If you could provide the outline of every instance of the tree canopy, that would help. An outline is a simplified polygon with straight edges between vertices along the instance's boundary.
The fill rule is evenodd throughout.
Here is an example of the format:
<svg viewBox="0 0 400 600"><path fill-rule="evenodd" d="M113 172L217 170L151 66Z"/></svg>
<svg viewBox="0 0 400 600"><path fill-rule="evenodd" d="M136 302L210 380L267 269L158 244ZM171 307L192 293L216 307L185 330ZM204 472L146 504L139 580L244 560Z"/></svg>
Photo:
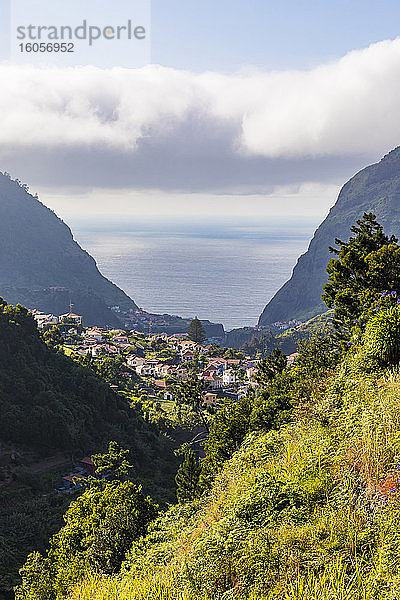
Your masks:
<svg viewBox="0 0 400 600"><path fill-rule="evenodd" d="M363 311L366 300L366 296L371 297L380 292L392 289L394 285L399 288L400 277L396 276L396 270L389 257L393 257L399 262L397 240L395 236L388 237L383 231L382 226L377 222L374 213L364 213L364 215L351 230L355 235L346 242L336 239L337 248L330 247L330 251L338 256L331 259L326 269L329 276L328 282L324 287L322 298L329 308L334 308L334 325L339 329L350 330Z"/></svg>
<svg viewBox="0 0 400 600"><path fill-rule="evenodd" d="M188 331L188 335L189 339L195 342L200 344L204 342L207 337L203 326L200 320L196 317L192 321L189 326Z"/></svg>

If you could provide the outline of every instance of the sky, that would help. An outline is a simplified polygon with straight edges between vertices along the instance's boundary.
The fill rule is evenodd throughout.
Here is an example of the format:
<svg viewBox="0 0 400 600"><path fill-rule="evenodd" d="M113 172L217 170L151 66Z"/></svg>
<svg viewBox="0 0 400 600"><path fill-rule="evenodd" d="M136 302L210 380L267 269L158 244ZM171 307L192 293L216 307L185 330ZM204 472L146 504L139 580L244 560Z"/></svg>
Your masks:
<svg viewBox="0 0 400 600"><path fill-rule="evenodd" d="M10 27L10 2L22 4L28 0L0 0L3 30L0 67L0 169L26 182L41 199L67 221L94 219L115 222L122 217L179 219L224 218L229 215L259 218L308 218L319 221L333 204L341 185L358 170L378 159L400 143L400 3L390 0L380 2L332 0L231 1L155 0L151 3L151 59L137 65L135 56L119 57L116 44L96 55L96 64L87 64L81 55L82 64L38 66L33 55L25 65L8 56L4 46ZM131 13L133 21L143 13L133 10L142 0L116 0L95 18L106 18L110 7L115 22ZM72 23L89 17L93 0L66 3L54 0L47 5L67 11Z"/></svg>

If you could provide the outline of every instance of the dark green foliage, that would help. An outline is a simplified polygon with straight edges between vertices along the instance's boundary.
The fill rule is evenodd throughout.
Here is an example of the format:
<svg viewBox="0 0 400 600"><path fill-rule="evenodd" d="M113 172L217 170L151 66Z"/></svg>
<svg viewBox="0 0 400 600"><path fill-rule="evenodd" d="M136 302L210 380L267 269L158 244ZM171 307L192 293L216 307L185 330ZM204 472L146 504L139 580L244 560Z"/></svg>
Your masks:
<svg viewBox="0 0 400 600"><path fill-rule="evenodd" d="M193 500L198 494L198 486L201 469L195 454L189 447L184 455L184 459L179 468L175 479L177 486L177 498L179 503L184 503Z"/></svg>
<svg viewBox="0 0 400 600"><path fill-rule="evenodd" d="M335 336L331 333L325 336L321 333L317 333L309 339L299 342L299 355L296 359L293 367L297 374L297 379L301 379L302 373L307 377L311 377L315 379L319 377L325 372L336 367L341 357L341 352L337 344Z"/></svg>
<svg viewBox="0 0 400 600"><path fill-rule="evenodd" d="M49 329L43 333L43 338L48 347L53 350L57 350L62 346L63 340L59 327L54 326Z"/></svg>
<svg viewBox="0 0 400 600"><path fill-rule="evenodd" d="M271 331L269 333L253 334L250 340L245 342L241 347L241 349L245 354L253 357L258 355L265 356L273 350L279 343Z"/></svg>
<svg viewBox="0 0 400 600"><path fill-rule="evenodd" d="M131 408L126 398L113 392L93 371L48 347L39 334L33 318L23 306L12 307L0 299L0 440L27 447L34 446L46 455L61 450L68 456L74 452L78 457L103 448L108 439L114 439L132 449L135 462L135 472L156 497L163 501L174 498L173 480L178 462L173 453L173 443L154 426L145 422L139 409ZM15 520L21 519L21 529L8 527L9 518L0 509L0 527L3 537L0 546L0 587L14 581L20 566L28 552L43 546L55 529L63 510L56 502L54 512L39 508L35 499L28 494L25 504L17 495L13 502L16 511ZM126 466L122 450L113 445L108 451L109 459L114 461L119 471ZM48 483L42 493L52 493L52 484ZM27 487L28 473L21 481L21 486ZM106 465L104 454L101 458L102 466ZM37 483L37 476L32 483Z"/></svg>
<svg viewBox="0 0 400 600"><path fill-rule="evenodd" d="M352 226L351 231L356 235L347 242L336 239L335 241L339 248L329 248L339 257L329 262L326 270L329 276L329 281L324 287L322 298L330 309L334 307L334 323L336 327L349 331L360 316L363 310L362 301L362 294L370 290L372 285L378 291L387 290L392 283L393 275L390 263L378 260L387 254L378 252L386 246L396 244L397 240L394 236L389 237L384 234L382 226L377 222L375 216L371 213L365 213L362 219L357 221L357 226ZM371 265L377 271L376 260L379 264L380 280L376 282L371 270ZM375 262L372 257L368 258L374 252Z"/></svg>
<svg viewBox="0 0 400 600"><path fill-rule="evenodd" d="M129 410L125 400L114 393L109 386L85 368L80 366L66 356L51 351L41 339L34 320L25 308L19 305L15 307L1 303L0 308L0 403L2 417L0 424L0 438L20 444L33 444L49 449L76 450L102 444L105 438L126 438L138 418Z"/></svg>
<svg viewBox="0 0 400 600"><path fill-rule="evenodd" d="M170 388L172 392L176 402L190 407L197 416L200 422L208 429L208 425L201 408L203 395L205 387L204 383L195 376L187 381L178 383Z"/></svg>
<svg viewBox="0 0 400 600"><path fill-rule="evenodd" d="M196 316L190 324L188 330L188 335L189 339L197 343L202 344L206 338L206 334L203 326L200 320Z"/></svg>
<svg viewBox="0 0 400 600"><path fill-rule="evenodd" d="M229 459L240 446L250 429L250 422L251 416L254 406L254 396L248 395L239 400L235 403L226 402L225 406L221 409L215 417L210 428L209 436L205 446L206 452L206 458L202 461L201 466L200 485L203 489L208 487L217 473L221 468L224 462Z"/></svg>
<svg viewBox="0 0 400 600"><path fill-rule="evenodd" d="M27 554L35 549L44 550L48 545L49 537L62 526L62 515L68 507L64 497L59 496L55 497L46 495L42 497L36 492L36 498L22 500L15 496L10 497L7 502L7 492L2 492L0 496L4 505L0 507L0 590L9 590L17 583L19 569L26 559Z"/></svg>
<svg viewBox="0 0 400 600"><path fill-rule="evenodd" d="M256 378L257 382L262 385L268 384L273 379L285 369L287 365L287 358L279 348L276 348L264 359L258 363L258 372Z"/></svg>
<svg viewBox="0 0 400 600"><path fill-rule="evenodd" d="M244 356L243 352L238 351L232 348L227 348L223 353L223 357L224 359L243 360L245 356Z"/></svg>
<svg viewBox="0 0 400 600"><path fill-rule="evenodd" d="M30 554L21 572L23 583L16 594L16 598L27 600L53 600L60 594L66 594L73 584L80 580L88 569L99 573L110 574L117 572L134 540L145 533L148 525L157 516L157 507L151 499L143 495L141 488L130 482L115 482L106 484L102 489L94 487L89 488L75 501L71 504L64 518L66 525L51 539L51 547L45 558L38 553Z"/></svg>
<svg viewBox="0 0 400 600"><path fill-rule="evenodd" d="M123 358L119 356L114 357L107 357L102 359L91 365L96 375L109 384L117 386L122 389L125 378L124 373L131 370L126 365ZM136 375L133 373L130 375L136 379Z"/></svg>

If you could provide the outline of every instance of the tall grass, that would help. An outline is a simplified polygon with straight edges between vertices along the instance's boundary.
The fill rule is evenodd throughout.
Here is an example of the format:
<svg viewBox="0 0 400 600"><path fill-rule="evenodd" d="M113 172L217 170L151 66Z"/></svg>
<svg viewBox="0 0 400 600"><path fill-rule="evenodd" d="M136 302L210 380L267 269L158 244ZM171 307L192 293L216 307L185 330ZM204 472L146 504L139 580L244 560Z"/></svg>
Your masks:
<svg viewBox="0 0 400 600"><path fill-rule="evenodd" d="M89 578L75 589L69 600L398 600L400 585L397 574L400 563L400 497L394 495L391 506L386 507L384 481L400 461L400 375L396 372L382 378L366 377L354 370L339 375L320 407L314 407L313 418L306 417L276 432L251 435L218 476L209 495L186 514L183 509L171 509L139 548L132 550L124 576Z"/></svg>

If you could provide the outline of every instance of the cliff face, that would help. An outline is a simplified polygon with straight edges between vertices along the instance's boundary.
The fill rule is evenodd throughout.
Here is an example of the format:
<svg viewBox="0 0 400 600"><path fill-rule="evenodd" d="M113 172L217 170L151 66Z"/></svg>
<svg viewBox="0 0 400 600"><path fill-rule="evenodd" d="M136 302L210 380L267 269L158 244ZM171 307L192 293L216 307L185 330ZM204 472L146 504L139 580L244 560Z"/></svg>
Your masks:
<svg viewBox="0 0 400 600"><path fill-rule="evenodd" d="M326 307L321 300L322 288L327 279L326 268L327 263L332 256L328 249L330 245L334 245L335 238L348 239L350 235L350 227L366 212L373 212L388 234L394 234L400 238L400 146L388 154L379 162L364 169L358 173L343 186L335 204L324 221L317 229L306 253L299 258L291 278L275 295L267 305L259 319L259 324L264 325L279 321L284 321L294 318L305 320L325 311Z"/></svg>
<svg viewBox="0 0 400 600"><path fill-rule="evenodd" d="M76 243L68 226L50 210L28 192L26 187L0 173L0 294L8 301L12 303L20 302L28 306L57 313L67 312L70 298L74 304L74 311L83 315L86 324L97 323L107 325L117 325L121 323L108 307L118 305L125 309L136 308L135 303L120 289L100 273L93 258Z"/></svg>

